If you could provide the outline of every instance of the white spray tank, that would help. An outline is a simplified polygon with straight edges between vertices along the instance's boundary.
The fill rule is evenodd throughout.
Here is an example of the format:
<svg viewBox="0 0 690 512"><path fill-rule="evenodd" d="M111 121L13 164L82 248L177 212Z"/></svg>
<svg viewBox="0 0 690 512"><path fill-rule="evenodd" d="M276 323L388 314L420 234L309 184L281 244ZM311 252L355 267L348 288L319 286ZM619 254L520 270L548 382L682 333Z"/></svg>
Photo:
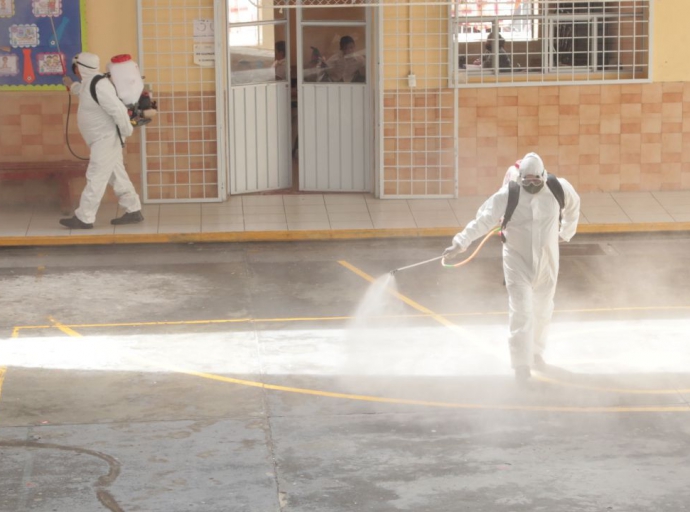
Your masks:
<svg viewBox="0 0 690 512"><path fill-rule="evenodd" d="M129 54L121 54L111 58L106 67L111 80L115 87L118 96L129 109L131 120L133 125L138 126L145 124L151 120L157 113L157 106L156 102L152 100L150 92L145 90L142 76L137 63L133 61Z"/></svg>
<svg viewBox="0 0 690 512"><path fill-rule="evenodd" d="M106 66L108 72L117 92L119 98L127 105L132 105L137 103L144 89L144 85L138 65L132 59L130 55L127 54L115 55Z"/></svg>

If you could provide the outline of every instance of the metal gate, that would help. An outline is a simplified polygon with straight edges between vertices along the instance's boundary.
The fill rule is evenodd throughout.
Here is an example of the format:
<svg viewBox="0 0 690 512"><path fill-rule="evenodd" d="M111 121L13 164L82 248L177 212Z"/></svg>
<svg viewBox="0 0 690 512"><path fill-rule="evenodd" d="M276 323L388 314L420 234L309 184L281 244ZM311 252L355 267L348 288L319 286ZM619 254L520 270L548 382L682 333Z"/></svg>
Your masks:
<svg viewBox="0 0 690 512"><path fill-rule="evenodd" d="M219 42L215 36L225 30L220 0L189 0L183 3L162 4L156 0L138 0L138 25L139 64L159 106L159 117L141 130L141 163L143 178L143 200L147 203L209 202L223 200L226 196L224 151L217 150L225 144L224 125L221 117L215 114L224 110L223 83L216 67Z"/></svg>
<svg viewBox="0 0 690 512"><path fill-rule="evenodd" d="M371 105L370 8L354 6L340 8L336 10L316 7L298 8L297 19L298 30L297 51L299 123L299 140L300 190L328 192L359 192L372 190L371 170L373 166L371 154L373 109Z"/></svg>
<svg viewBox="0 0 690 512"><path fill-rule="evenodd" d="M229 168L230 194L238 194L283 189L291 186L291 156L290 87L289 36L285 13L271 8L260 8L250 2L230 0L228 7L229 32L228 37L228 50L229 89L228 102L229 124Z"/></svg>

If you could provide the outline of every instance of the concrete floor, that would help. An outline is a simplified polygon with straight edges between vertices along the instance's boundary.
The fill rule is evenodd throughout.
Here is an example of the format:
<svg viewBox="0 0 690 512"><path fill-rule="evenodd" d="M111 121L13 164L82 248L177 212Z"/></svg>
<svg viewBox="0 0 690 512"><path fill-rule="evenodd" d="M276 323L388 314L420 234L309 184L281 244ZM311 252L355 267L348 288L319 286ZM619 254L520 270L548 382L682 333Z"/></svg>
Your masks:
<svg viewBox="0 0 690 512"><path fill-rule="evenodd" d="M550 367L526 388L516 388L508 362L506 296L502 283L499 241L493 238L471 264L448 270L435 263L400 272L386 284L388 270L439 255L450 239L190 245L2 248L0 257L0 511L252 512L449 511L690 511L690 234L679 233L606 236L580 235L562 248L561 273L547 359Z"/></svg>

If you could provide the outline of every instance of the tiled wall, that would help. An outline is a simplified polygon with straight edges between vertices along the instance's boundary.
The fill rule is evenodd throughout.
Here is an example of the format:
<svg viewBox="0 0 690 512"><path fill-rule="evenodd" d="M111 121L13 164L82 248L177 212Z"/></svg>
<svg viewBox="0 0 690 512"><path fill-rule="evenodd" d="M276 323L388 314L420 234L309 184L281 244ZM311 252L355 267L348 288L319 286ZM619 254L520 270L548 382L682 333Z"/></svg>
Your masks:
<svg viewBox="0 0 690 512"><path fill-rule="evenodd" d="M148 198L154 200L166 200L216 198L218 194L218 169L216 115L216 97L214 92L204 91L163 92L157 95L159 115L147 128L146 141L147 180Z"/></svg>
<svg viewBox="0 0 690 512"><path fill-rule="evenodd" d="M384 95L383 139L383 196L453 195L455 186L454 167L454 96L452 90L426 90L417 92L409 91L401 92L389 92Z"/></svg>
<svg viewBox="0 0 690 512"><path fill-rule="evenodd" d="M566 178L582 192L609 191L648 191L690 189L690 121L684 121L684 113L690 112L690 83L652 83L654 84L491 88L487 89L463 89L459 91L459 195L489 194L493 192L502 181L506 169L516 159L531 151L536 151L542 156L549 171Z"/></svg>
<svg viewBox="0 0 690 512"><path fill-rule="evenodd" d="M684 121L684 113L690 112L690 83L667 83L659 84L605 85L463 89L459 90L459 195L490 194L502 181L506 168L517 158L532 150L541 154L549 171L569 179L581 192L690 190L690 121ZM386 195L452 194L452 131L454 111L451 91L443 90L412 94L384 95L384 174ZM150 191L179 198L210 197L217 193L214 97L201 99L186 98L182 112L175 111L175 98L170 109L161 108L161 116L149 129L150 154L154 146L161 152L153 157L162 165L174 157L176 172L152 169ZM0 161L40 162L73 159L63 141L67 109L66 92L4 92L0 94ZM57 191L52 183L28 182L24 184L6 183L0 184L0 200L5 204L57 202ZM139 190L141 181L139 132L127 142L125 157L128 172ZM73 148L80 156L89 154L76 127L76 107L73 103L69 137ZM203 117L196 130L195 114ZM163 130L171 124L181 123L170 131ZM83 183L73 183L77 190ZM105 201L113 199L110 191Z"/></svg>
<svg viewBox="0 0 690 512"><path fill-rule="evenodd" d="M65 124L67 120L68 104L68 93L57 92L0 92L0 162L30 162L75 161L65 142ZM4 204L56 204L58 200L56 184L34 181L29 181L24 183L6 182L0 183L0 200ZM134 136L127 140L125 151L125 163L130 177L139 191L141 182L140 139L137 131ZM79 156L88 157L89 152L78 131L76 115L78 100L73 97L69 128L69 141L74 152ZM85 180L75 180L71 187L79 193ZM114 196L110 190L103 201L114 201Z"/></svg>

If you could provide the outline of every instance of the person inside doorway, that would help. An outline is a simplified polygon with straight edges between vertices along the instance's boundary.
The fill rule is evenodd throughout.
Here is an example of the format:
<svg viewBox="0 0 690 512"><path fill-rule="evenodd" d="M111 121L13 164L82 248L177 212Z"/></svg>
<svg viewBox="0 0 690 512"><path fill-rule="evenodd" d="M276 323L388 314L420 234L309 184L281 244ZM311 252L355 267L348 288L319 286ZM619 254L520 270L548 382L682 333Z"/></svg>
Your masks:
<svg viewBox="0 0 690 512"><path fill-rule="evenodd" d="M340 50L325 61L327 81L334 82L343 82L348 83L359 82L361 83L366 81L366 61L365 56L356 52L355 43L354 39L348 35L341 37L339 45Z"/></svg>
<svg viewBox="0 0 690 512"><path fill-rule="evenodd" d="M255 69L251 62L246 59L242 59L233 68L231 76L231 81L232 85L244 85L249 84L255 81L255 77L254 75Z"/></svg>
<svg viewBox="0 0 690 512"><path fill-rule="evenodd" d="M275 81L282 81L287 79L286 58L286 45L285 41L277 41L274 46L275 60L272 65L275 73Z"/></svg>
<svg viewBox="0 0 690 512"><path fill-rule="evenodd" d="M491 32L487 38L484 46L485 48L485 52L483 58L478 58L474 61L473 65L480 65L484 68L494 68L495 55L493 50L493 46L495 38L495 33ZM512 65L510 57L505 48L505 40L499 33L498 38L498 48L499 46L498 55L498 66L500 70L511 69Z"/></svg>

